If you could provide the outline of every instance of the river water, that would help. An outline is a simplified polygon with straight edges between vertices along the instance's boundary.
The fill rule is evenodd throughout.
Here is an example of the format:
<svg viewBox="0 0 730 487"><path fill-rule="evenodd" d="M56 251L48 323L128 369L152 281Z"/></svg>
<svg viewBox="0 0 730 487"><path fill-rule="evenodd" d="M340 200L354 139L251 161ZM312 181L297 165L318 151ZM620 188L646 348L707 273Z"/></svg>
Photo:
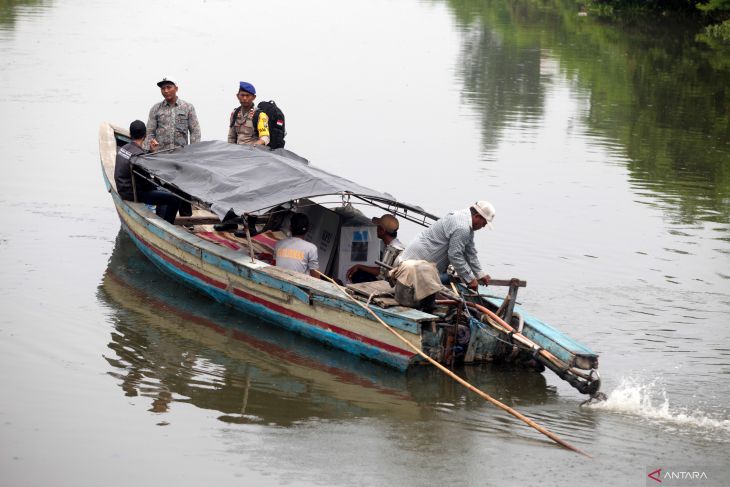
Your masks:
<svg viewBox="0 0 730 487"><path fill-rule="evenodd" d="M454 482L466 485L654 485L650 471L707 471L708 480L685 485L727 485L730 435L730 136L729 51L708 44L693 26L667 19L633 23L578 16L578 4L492 1L242 2L210 0L201 2L19 1L0 2L0 206L0 306L0 485L435 485ZM287 114L287 146L321 167L421 205L438 215L486 198L497 206L496 230L476 233L477 250L493 277L527 279L521 298L524 307L600 353L606 404L581 408L582 396L550 373L536 375L489 366L460 370L469 380L595 457L590 460L564 450L433 371L424 368L405 375L308 342L221 306L170 280L150 265L123 234L100 174L96 131L102 120L125 126L161 98L155 83L164 76L178 80L180 97L195 104L205 139L224 139L239 79L255 83L261 100L274 98ZM401 240L413 238L413 229L404 227Z"/></svg>

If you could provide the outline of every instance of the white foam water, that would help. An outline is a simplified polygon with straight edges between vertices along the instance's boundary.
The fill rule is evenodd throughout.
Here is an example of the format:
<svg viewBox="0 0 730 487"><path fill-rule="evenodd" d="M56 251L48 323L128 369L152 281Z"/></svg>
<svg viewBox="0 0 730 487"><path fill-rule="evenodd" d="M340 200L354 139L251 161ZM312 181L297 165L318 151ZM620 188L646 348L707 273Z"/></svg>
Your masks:
<svg viewBox="0 0 730 487"><path fill-rule="evenodd" d="M720 419L714 418L699 410L690 410L686 408L670 408L670 403L666 391L658 385L656 380L646 383L633 378L624 378L616 389L610 392L606 401L590 404L586 406L592 409L609 411L636 416L646 419L660 421L678 427L700 428L722 432L730 433L730 419Z"/></svg>

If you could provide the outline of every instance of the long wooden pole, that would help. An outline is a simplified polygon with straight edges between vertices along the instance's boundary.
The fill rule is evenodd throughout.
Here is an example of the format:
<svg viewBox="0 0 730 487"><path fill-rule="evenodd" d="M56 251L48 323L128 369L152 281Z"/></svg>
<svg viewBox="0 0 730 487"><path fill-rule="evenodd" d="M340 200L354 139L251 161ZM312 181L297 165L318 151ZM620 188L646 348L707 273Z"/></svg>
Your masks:
<svg viewBox="0 0 730 487"><path fill-rule="evenodd" d="M318 272L321 277L332 283L343 292L345 296L360 306L368 312L383 326L416 353L425 359L451 378L489 402L502 409L522 421L565 448L590 458L593 458L588 454L566 442L556 435L514 409L506 405L487 394L460 377L427 355L422 351L407 340L394 329L386 323L374 312L370 306L357 300L353 297L341 286L331 278L319 272Z"/></svg>

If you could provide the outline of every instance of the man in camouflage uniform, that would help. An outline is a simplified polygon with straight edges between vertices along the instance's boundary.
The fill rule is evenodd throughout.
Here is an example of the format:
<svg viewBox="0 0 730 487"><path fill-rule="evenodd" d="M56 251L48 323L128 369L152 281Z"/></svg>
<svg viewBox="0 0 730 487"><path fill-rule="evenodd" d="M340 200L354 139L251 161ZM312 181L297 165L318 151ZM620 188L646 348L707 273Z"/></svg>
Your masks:
<svg viewBox="0 0 730 487"><path fill-rule="evenodd" d="M190 137L190 143L198 143L201 138L200 126L193 105L177 97L178 87L174 81L164 77L157 85L160 89L164 100L152 106L147 126L147 136L144 143L144 148L152 151L169 149L187 146L189 133ZM192 216L192 208L189 202L190 196L181 192L180 196L184 199L180 203L179 216Z"/></svg>
<svg viewBox="0 0 730 487"><path fill-rule="evenodd" d="M149 115L147 127L147 137L144 144L144 149L157 150L163 150L186 146L188 142L188 133L190 137L190 143L198 143L201 138L200 126L193 105L177 97L178 87L173 80L165 78L156 84L160 89L164 100L152 106Z"/></svg>
<svg viewBox="0 0 730 487"><path fill-rule="evenodd" d="M241 105L232 111L229 123L228 143L255 145L268 145L270 141L269 122L268 115L262 111L259 112L259 117L256 129L254 127L254 116L256 109L255 105L256 91L254 86L242 80L239 84L239 89L237 97Z"/></svg>

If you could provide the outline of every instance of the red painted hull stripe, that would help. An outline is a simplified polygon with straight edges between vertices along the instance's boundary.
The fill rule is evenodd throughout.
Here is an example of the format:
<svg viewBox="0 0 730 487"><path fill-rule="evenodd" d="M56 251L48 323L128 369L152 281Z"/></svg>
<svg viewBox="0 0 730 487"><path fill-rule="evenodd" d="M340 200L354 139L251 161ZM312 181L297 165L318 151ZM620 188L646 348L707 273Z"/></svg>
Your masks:
<svg viewBox="0 0 730 487"><path fill-rule="evenodd" d="M359 341L378 348L384 351L408 357L412 357L414 353L361 335L339 327L310 317L268 301L254 295L245 292L239 289L235 288L233 290L234 294L252 302L258 303L272 310L290 317L333 332L351 339ZM226 290L227 286L223 283L203 274L181 262L172 258L159 249L155 247L150 243L144 240L133 230L128 225L127 227L142 244L159 256L164 260L185 273L205 282L210 285L222 290Z"/></svg>
<svg viewBox="0 0 730 487"><path fill-rule="evenodd" d="M367 344L389 352L411 357L413 353L376 340L371 339L361 335L328 323L320 321L276 304L267 301L239 289L234 289L235 294L248 300L259 303L275 311L298 320L303 321L323 329L331 331L354 340L360 341Z"/></svg>
<svg viewBox="0 0 730 487"><path fill-rule="evenodd" d="M151 301L157 308L175 315L186 321L196 323L224 336L230 331L232 338L260 351L267 353L276 358L284 360L295 365L325 372L335 376L346 382L377 390L384 394L406 400L411 399L408 395L394 389L390 389L379 385L373 381L357 374L332 366L327 365L265 340L256 338L238 329L230 329L205 318L177 308L163 300L152 297ZM122 278L113 273L108 273L109 278L118 284L125 287L139 299L149 300L150 296L142 296L142 292Z"/></svg>

